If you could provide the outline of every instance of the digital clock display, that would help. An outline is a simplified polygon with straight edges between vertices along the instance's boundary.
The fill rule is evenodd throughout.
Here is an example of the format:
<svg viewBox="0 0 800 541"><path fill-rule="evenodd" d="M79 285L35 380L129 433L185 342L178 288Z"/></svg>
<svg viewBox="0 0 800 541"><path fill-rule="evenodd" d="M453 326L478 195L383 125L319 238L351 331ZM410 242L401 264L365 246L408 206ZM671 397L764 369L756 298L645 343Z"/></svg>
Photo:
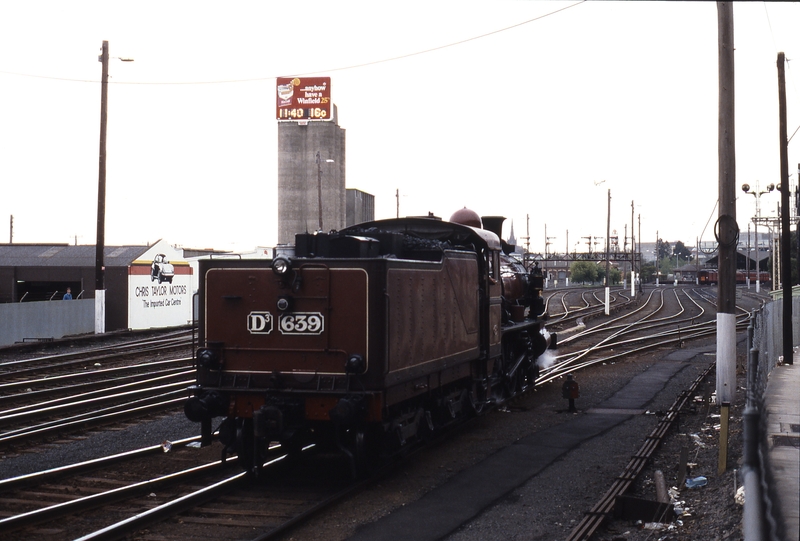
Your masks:
<svg viewBox="0 0 800 541"><path fill-rule="evenodd" d="M328 109L320 107L313 108L278 108L278 120L324 120L328 118Z"/></svg>

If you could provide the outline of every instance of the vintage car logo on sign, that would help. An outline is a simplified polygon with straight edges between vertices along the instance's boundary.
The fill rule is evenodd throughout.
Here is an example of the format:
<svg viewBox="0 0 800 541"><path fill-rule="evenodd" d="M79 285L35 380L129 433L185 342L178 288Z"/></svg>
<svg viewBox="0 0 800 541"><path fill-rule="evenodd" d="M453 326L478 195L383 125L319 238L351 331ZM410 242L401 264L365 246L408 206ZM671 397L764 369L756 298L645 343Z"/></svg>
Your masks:
<svg viewBox="0 0 800 541"><path fill-rule="evenodd" d="M324 316L320 313L301 313L285 313L280 315L279 322L279 329L282 334L287 335L320 335L324 330Z"/></svg>
<svg viewBox="0 0 800 541"><path fill-rule="evenodd" d="M247 324L248 331L252 334L270 334L273 329L273 318L271 312L254 312L248 313Z"/></svg>

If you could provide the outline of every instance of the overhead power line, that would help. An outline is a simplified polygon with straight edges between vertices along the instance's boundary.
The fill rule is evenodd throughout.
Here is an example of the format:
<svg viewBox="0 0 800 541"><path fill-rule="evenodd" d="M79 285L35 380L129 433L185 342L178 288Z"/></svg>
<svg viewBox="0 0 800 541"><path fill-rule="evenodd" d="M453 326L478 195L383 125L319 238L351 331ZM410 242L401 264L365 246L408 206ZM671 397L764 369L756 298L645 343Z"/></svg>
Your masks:
<svg viewBox="0 0 800 541"><path fill-rule="evenodd" d="M294 73L295 76L305 76L320 73L329 73L357 69L380 64L387 63L431 53L445 49L454 47L501 33L538 21L582 4L588 0L580 0L575 3L525 21L503 28L447 44L423 50L383 59L340 67L318 70L302 73ZM279 76L271 76L257 78L208 81L174 82L113 82L113 84L146 85L192 85L223 84L253 82L257 82L275 79ZM0 71L0 74L71 82L92 83L97 83L97 80L75 79L4 71Z"/></svg>

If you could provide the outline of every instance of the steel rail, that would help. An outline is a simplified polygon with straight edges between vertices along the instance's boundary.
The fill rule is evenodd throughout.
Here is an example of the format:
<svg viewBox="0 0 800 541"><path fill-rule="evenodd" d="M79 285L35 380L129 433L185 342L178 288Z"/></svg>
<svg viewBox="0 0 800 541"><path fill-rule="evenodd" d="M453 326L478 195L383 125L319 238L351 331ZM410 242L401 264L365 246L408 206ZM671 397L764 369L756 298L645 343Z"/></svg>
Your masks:
<svg viewBox="0 0 800 541"><path fill-rule="evenodd" d="M66 475L79 473L99 467L113 464L153 454L164 454L165 450L163 444L159 444L89 460L49 469L0 480L0 491L8 490L35 483L40 483ZM173 448L182 446L201 441L201 435L169 442Z"/></svg>
<svg viewBox="0 0 800 541"><path fill-rule="evenodd" d="M112 402L122 397L135 396L174 387L179 383L186 386L190 385L194 378L190 377L195 374L194 370L181 367L180 371L169 371L161 375L151 374L143 374L132 381L121 383L116 380L84 384L79 387L90 387L84 392L11 408L0 411L0 422L10 420L31 420L50 415L55 412L65 412L107 402ZM44 389L36 394L53 393L62 389ZM67 390L76 390L74 385ZM28 396L34 392L16 397Z"/></svg>
<svg viewBox="0 0 800 541"><path fill-rule="evenodd" d="M165 347L154 347L119 353L110 353L102 355L89 357L77 357L71 360L55 364L28 366L18 369L0 371L0 378L4 379L35 375L49 371L60 371L65 372L71 369L75 370L76 367L81 370L88 364L96 364L102 362L108 364L114 362L121 363L132 357L139 356L149 353L155 353L160 354L170 350L178 350L187 348L191 345L188 343Z"/></svg>
<svg viewBox="0 0 800 541"><path fill-rule="evenodd" d="M665 340L645 345L634 349L616 353L612 355L575 364L570 361L565 361L549 368L547 373L536 379L537 385L551 381L563 376L568 373L597 364L608 362L661 347L675 345L675 337ZM687 329L676 330L670 334L677 334L681 342L697 339L711 337L716 335L716 327L714 322L700 324L706 327L684 335ZM741 317L736 327L738 331L745 330L748 322ZM652 336L624 341L628 343L652 339ZM607 348L616 347L618 343L606 345ZM667 332L661 335L666 336Z"/></svg>
<svg viewBox="0 0 800 541"><path fill-rule="evenodd" d="M562 314L558 314L551 316L551 324L563 324L593 315L600 315L604 313L604 302L599 299L596 292L583 291L580 297L587 306L581 307L577 307L571 311L565 306L566 313ZM597 304L593 304L585 298L590 292ZM628 297L626 301L621 307L632 302ZM616 298L612 296L613 302L616 302ZM567 300L563 299L564 303ZM552 319L553 318L560 318L558 319Z"/></svg>
<svg viewBox="0 0 800 541"><path fill-rule="evenodd" d="M17 391L24 388L35 387L39 385L49 385L74 382L96 377L100 378L108 376L119 377L124 374L141 372L142 369L149 370L156 369L160 366L167 366L192 361L192 357L180 357L178 358L144 362L138 364L90 370L67 374L62 374L39 378L0 383L0 393L5 393ZM4 399L13 398L15 395L1 395L0 402Z"/></svg>
<svg viewBox="0 0 800 541"><path fill-rule="evenodd" d="M121 420L155 412L159 412L182 406L186 400L186 390L170 392L156 397L151 397L105 409L99 416L94 412L75 416L65 419L40 424L35 426L18 429L0 434L0 444L8 443L50 434L76 427L94 426L108 422ZM177 398L168 399L177 394ZM162 400L156 403L152 400Z"/></svg>
<svg viewBox="0 0 800 541"><path fill-rule="evenodd" d="M621 321L641 312L646 310L657 294L661 302L655 309L650 308L651 313L639 320L643 321L663 308L664 304L663 293L654 291L649 295L647 300L639 307L630 313L614 317L608 321L602 323L594 327L585 330L565 339L560 341L562 345L576 340L605 330L613 327L616 322Z"/></svg>
<svg viewBox="0 0 800 541"><path fill-rule="evenodd" d="M189 328L171 332L159 332L153 336L127 340L122 336L109 334L84 336L65 338L59 340L60 344L79 344L83 342L91 342L88 346L82 348L78 351L55 353L24 359L22 361L31 360L29 361L64 358L68 358L96 351L100 351L118 346L125 347L130 346L145 345L150 343L168 341L178 339L184 339L187 335L191 338L195 329ZM19 353L15 349L13 345L5 348L0 348L0 355ZM107 343L108 339L112 339L116 337L125 342ZM99 338L99 345L92 344ZM56 345L51 343L51 346Z"/></svg>
<svg viewBox="0 0 800 541"><path fill-rule="evenodd" d="M200 474L207 474L229 466L229 462L220 460L152 479L143 481L63 502L9 517L0 519L0 528L6 531L32 525L37 523L119 501L128 497L147 491L152 491L158 487L192 478Z"/></svg>
<svg viewBox="0 0 800 541"><path fill-rule="evenodd" d="M683 290L684 295L702 312L692 317L674 321L672 320L686 310L676 293L676 299L681 307L681 311L677 315L669 316L647 322L647 316L632 324L613 326L599 325L580 334L581 337L604 331L619 329L623 330L610 336L616 338L634 332L640 332L640 329L633 329L640 325L646 325L647 330L689 322L691 326L649 336L654 337L670 336L676 334L680 335L688 330L700 330L706 325L713 325L713 322L707 322L695 323L695 321L705 315L706 310L702 307ZM608 338L593 346L565 356L571 361L584 356L590 352L599 349L606 349L602 346ZM663 309L663 296L662 304L652 315ZM569 343L573 339L565 339L560 343ZM629 341L619 341L614 344L625 344ZM642 341L642 338L630 340L630 342ZM621 317L610 322L617 321L625 317Z"/></svg>
<svg viewBox="0 0 800 541"><path fill-rule="evenodd" d="M673 330L627 340L621 340L611 343L591 347L571 354L564 360L546 369L544 374L537 379L537 383L544 383L560 377L569 372L599 363L607 362L633 354L662 346L670 346L676 338L681 342L689 340L712 336L716 333L716 326L715 321L707 321L680 328ZM580 363L575 362L590 353L624 345L650 341L656 338L667 338L661 341L638 348L613 355ZM737 317L737 327L740 331L746 326L749 316L749 312L739 306L740 313ZM664 326L659 322L656 326Z"/></svg>
<svg viewBox="0 0 800 541"><path fill-rule="evenodd" d="M549 311L550 302L555 296L560 294L562 299L566 293L567 292L554 292L550 294L546 296L545 297L543 293L544 303L544 313L548 313Z"/></svg>
<svg viewBox="0 0 800 541"><path fill-rule="evenodd" d="M171 392L179 391L185 393L188 386L194 382L193 378L180 380L153 386L152 384L162 380L164 378L154 378L149 382L152 386L142 389L136 389L117 393L117 389L110 389L114 394L84 398L80 396L67 398L74 400L65 404L62 399L54 400L55 405L50 405L46 403L38 409L7 413L0 411L0 423L19 422L27 422L51 415L112 404L121 400L140 399L155 396L165 396Z"/></svg>
<svg viewBox="0 0 800 541"><path fill-rule="evenodd" d="M90 541L113 540L125 538L133 528L139 528L157 521L164 516L172 516L184 510L195 506L237 486L247 478L248 472L240 472L230 477L186 495L119 522L76 539L75 541Z"/></svg>
<svg viewBox="0 0 800 541"><path fill-rule="evenodd" d="M249 478L249 472L240 472L230 477L191 493L182 496L139 514L133 516L79 538L74 541L109 541L123 538L130 534L131 530L140 528L158 521L167 516L173 516L185 510L198 505L215 497L221 493L231 490ZM263 474L264 468L275 467L290 455L285 454L273 459L262 465L261 469Z"/></svg>
<svg viewBox="0 0 800 541"><path fill-rule="evenodd" d="M155 350L162 350L165 346L171 348L190 344L190 338L173 337L164 339L152 340L145 342L134 342L117 344L66 353L62 353L25 359L18 359L0 362L0 369L46 362L60 362L56 366L61 366L60 361L71 361L76 359L82 361L108 357L108 352L115 352L119 354L133 354Z"/></svg>
<svg viewBox="0 0 800 541"><path fill-rule="evenodd" d="M714 321L707 321L695 322L700 316L674 321L646 322L642 320L629 325L614 327L609 329L621 329L616 333L592 346L566 355L559 356L559 358L565 357L569 359L582 356L593 351L607 348L606 342L611 338L620 338L628 335L645 331L653 331L661 327L673 327L682 323L690 323L686 326L673 328L654 334L651 334L647 337L634 338L627 340L618 340L610 345L616 345L628 343L633 343L653 338L676 335L680 335L688 330L695 330L702 329L706 326L714 326ZM643 328L639 328L641 323Z"/></svg>

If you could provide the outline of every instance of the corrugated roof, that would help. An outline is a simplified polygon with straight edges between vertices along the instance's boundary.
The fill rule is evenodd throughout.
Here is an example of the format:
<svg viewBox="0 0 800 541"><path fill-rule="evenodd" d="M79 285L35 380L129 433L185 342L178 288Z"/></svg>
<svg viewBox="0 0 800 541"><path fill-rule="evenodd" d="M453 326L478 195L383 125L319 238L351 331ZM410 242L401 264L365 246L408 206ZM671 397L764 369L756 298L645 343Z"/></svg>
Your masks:
<svg viewBox="0 0 800 541"><path fill-rule="evenodd" d="M0 267L91 267L95 265L96 249L94 245L42 244L0 244ZM104 246L104 266L109 267L127 267L148 250L150 246Z"/></svg>

